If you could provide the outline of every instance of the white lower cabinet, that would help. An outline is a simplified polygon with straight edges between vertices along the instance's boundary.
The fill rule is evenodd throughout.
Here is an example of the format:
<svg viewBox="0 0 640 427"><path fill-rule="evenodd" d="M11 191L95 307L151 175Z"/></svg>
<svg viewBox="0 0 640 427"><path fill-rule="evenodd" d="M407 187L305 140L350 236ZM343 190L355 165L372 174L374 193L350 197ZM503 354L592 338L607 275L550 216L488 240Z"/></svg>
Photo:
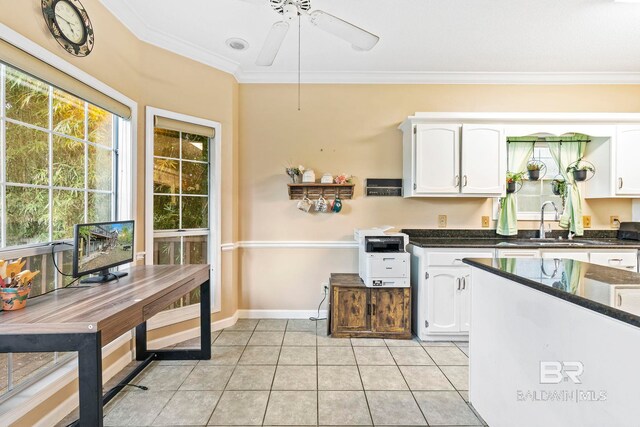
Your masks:
<svg viewBox="0 0 640 427"><path fill-rule="evenodd" d="M471 278L471 267L461 262L462 258L493 258L495 251L491 249L485 250L462 249L458 250L435 250L419 248L413 248L412 265L412 283L414 303L413 326L414 332L421 340L432 341L467 340L470 327L471 308L470 304Z"/></svg>
<svg viewBox="0 0 640 427"><path fill-rule="evenodd" d="M638 267L638 254L637 250L630 250L628 251L623 251L613 252L609 251L603 252L591 252L589 262L600 265L632 271L637 271Z"/></svg>

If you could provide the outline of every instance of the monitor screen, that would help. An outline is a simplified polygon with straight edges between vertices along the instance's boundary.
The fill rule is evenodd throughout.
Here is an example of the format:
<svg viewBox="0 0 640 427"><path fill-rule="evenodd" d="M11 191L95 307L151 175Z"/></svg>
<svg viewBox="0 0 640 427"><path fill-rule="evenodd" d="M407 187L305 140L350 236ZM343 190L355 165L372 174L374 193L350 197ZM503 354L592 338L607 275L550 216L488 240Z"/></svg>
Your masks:
<svg viewBox="0 0 640 427"><path fill-rule="evenodd" d="M106 273L109 268L134 261L134 255L134 221L121 221L86 224L75 224L74 239L73 277L77 277L97 272Z"/></svg>

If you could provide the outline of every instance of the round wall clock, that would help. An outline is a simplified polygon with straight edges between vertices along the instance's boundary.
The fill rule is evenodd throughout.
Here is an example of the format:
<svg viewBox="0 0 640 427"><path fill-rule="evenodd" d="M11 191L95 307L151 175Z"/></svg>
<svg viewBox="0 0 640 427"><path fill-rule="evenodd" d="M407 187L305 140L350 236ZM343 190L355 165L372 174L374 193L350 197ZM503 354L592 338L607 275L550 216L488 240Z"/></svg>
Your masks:
<svg viewBox="0 0 640 427"><path fill-rule="evenodd" d="M94 40L94 34L91 22L87 13L79 0L42 0L41 3L43 15L49 30L58 43L68 52L76 56L81 57L87 56L93 50Z"/></svg>

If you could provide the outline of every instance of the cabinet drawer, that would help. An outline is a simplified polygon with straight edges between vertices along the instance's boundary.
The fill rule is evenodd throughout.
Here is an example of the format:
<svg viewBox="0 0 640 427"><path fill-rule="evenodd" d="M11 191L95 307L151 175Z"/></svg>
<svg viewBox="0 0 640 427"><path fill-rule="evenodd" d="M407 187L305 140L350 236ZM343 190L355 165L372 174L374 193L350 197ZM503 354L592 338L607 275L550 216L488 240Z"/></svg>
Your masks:
<svg viewBox="0 0 640 427"><path fill-rule="evenodd" d="M541 253L537 250L519 250L497 250L497 258L539 258Z"/></svg>
<svg viewBox="0 0 640 427"><path fill-rule="evenodd" d="M494 251L490 250L486 251L468 252L441 252L443 253L433 252L429 253L428 258L428 266L460 266L465 265L461 262L463 258L494 258Z"/></svg>
<svg viewBox="0 0 640 427"><path fill-rule="evenodd" d="M619 253L601 252L592 252L590 255L590 262L594 264L635 271L637 268L637 252L623 252Z"/></svg>

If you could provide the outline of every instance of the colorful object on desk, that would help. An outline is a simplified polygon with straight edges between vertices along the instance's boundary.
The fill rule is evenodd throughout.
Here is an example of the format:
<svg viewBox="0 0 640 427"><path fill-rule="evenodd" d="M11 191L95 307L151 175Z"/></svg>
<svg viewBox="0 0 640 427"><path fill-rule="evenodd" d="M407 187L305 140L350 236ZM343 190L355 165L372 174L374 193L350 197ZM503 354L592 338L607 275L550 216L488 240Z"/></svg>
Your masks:
<svg viewBox="0 0 640 427"><path fill-rule="evenodd" d="M21 271L27 262L20 258L12 262L0 260L0 296L2 303L2 310L8 311L21 309L26 306L26 301L30 292L33 279L40 271L31 272L30 270Z"/></svg>

